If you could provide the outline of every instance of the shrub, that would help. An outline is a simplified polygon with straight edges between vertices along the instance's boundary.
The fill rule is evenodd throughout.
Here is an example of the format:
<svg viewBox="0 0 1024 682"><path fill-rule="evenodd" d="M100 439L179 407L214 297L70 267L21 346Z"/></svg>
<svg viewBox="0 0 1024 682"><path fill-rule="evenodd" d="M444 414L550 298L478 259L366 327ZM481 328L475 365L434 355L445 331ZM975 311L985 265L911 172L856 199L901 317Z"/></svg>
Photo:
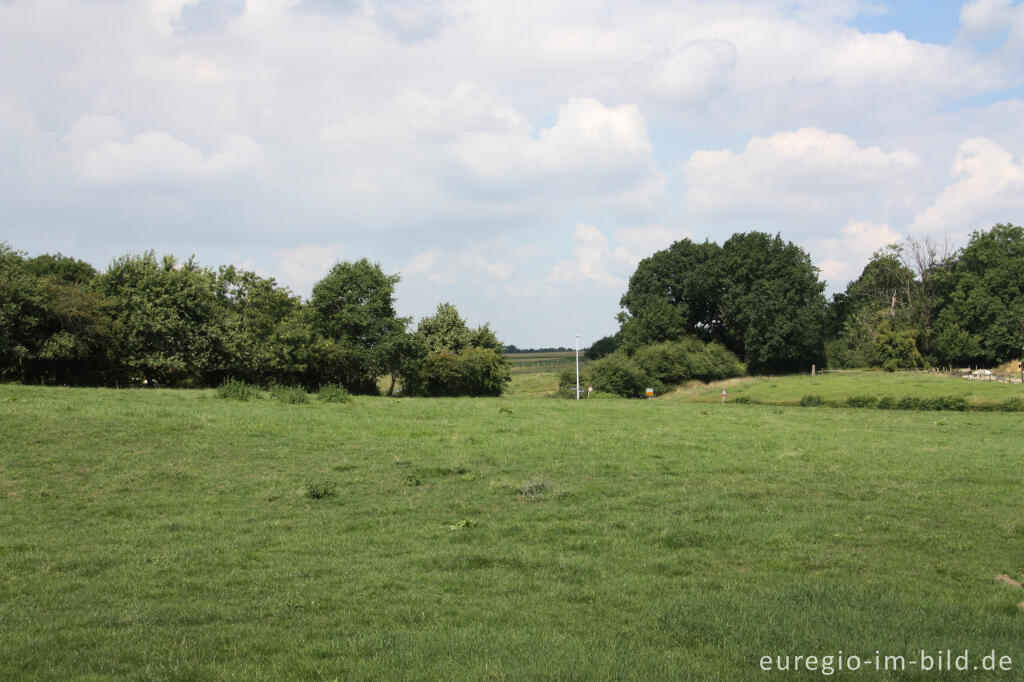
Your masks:
<svg viewBox="0 0 1024 682"><path fill-rule="evenodd" d="M878 398L874 396L851 396L846 399L845 403L847 407L856 408L870 408L875 406L878 401Z"/></svg>
<svg viewBox="0 0 1024 682"><path fill-rule="evenodd" d="M320 388L317 397L319 401L324 402L346 403L351 402L352 397L348 390L343 385L332 383L323 385Z"/></svg>
<svg viewBox="0 0 1024 682"><path fill-rule="evenodd" d="M911 410L922 409L922 403L921 399L915 397L907 396L899 399L896 405L896 409L905 410Z"/></svg>
<svg viewBox="0 0 1024 682"><path fill-rule="evenodd" d="M893 397L889 396L884 396L879 398L876 405L877 409L894 409L896 405L896 401Z"/></svg>
<svg viewBox="0 0 1024 682"><path fill-rule="evenodd" d="M801 407L814 407L821 406L824 401L822 397L818 395L805 395L800 402Z"/></svg>
<svg viewBox="0 0 1024 682"><path fill-rule="evenodd" d="M740 376L745 373L745 368L734 355L723 346L713 343L704 343L696 338L689 337L676 341L659 343L641 347L633 353L632 359L653 380L667 386L678 385L693 379L707 382Z"/></svg>
<svg viewBox="0 0 1024 682"><path fill-rule="evenodd" d="M999 404L999 410L1006 412L1024 411L1024 400L1018 397L1015 397L1008 399Z"/></svg>
<svg viewBox="0 0 1024 682"><path fill-rule="evenodd" d="M256 395L257 391L256 387L243 381L231 379L227 379L216 390L218 398L229 399L233 399L243 401L247 401Z"/></svg>
<svg viewBox="0 0 1024 682"><path fill-rule="evenodd" d="M615 394L624 397L638 398L643 396L646 387L651 387L659 394L664 387L658 382L654 381L632 360L623 354L615 353L592 363L590 368L592 379L592 384L597 391Z"/></svg>
<svg viewBox="0 0 1024 682"><path fill-rule="evenodd" d="M336 496L336 484L332 482L322 481L317 482L309 482L306 486L306 496L312 499L319 499Z"/></svg>
<svg viewBox="0 0 1024 682"><path fill-rule="evenodd" d="M444 348L429 352L415 376L409 376L404 387L406 394L434 397L453 396L500 396L510 379L510 363L502 354L491 348L467 347L456 353Z"/></svg>
<svg viewBox="0 0 1024 682"><path fill-rule="evenodd" d="M741 396L734 398L732 402L736 404L749 404L752 402L750 396Z"/></svg>
<svg viewBox="0 0 1024 682"><path fill-rule="evenodd" d="M270 387L270 392L271 398L287 404L302 404L308 402L308 395L304 389L299 387L276 384Z"/></svg>

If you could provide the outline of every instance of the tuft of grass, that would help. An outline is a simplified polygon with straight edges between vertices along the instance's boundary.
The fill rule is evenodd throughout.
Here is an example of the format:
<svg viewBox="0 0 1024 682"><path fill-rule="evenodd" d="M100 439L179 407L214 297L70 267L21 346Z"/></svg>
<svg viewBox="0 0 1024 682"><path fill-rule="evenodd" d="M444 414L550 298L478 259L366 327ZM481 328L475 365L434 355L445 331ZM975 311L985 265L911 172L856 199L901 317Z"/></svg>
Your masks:
<svg viewBox="0 0 1024 682"><path fill-rule="evenodd" d="M219 398L237 400L245 402L249 400L257 395L257 387L240 380L231 379L227 379L216 389L216 393Z"/></svg>
<svg viewBox="0 0 1024 682"><path fill-rule="evenodd" d="M312 481L307 483L305 492L308 498L316 500L335 496L337 487L335 483L327 481Z"/></svg>
<svg viewBox="0 0 1024 682"><path fill-rule="evenodd" d="M454 532L461 531L473 528L478 525L476 520L470 519L462 519L455 523L447 526L448 530Z"/></svg>
<svg viewBox="0 0 1024 682"><path fill-rule="evenodd" d="M271 398L286 404L303 404L308 402L309 397L305 390L301 387L276 384L271 386L269 391Z"/></svg>
<svg viewBox="0 0 1024 682"><path fill-rule="evenodd" d="M323 385L318 390L317 398L320 402L343 403L348 403L352 401L351 394L342 384L332 383Z"/></svg>
<svg viewBox="0 0 1024 682"><path fill-rule="evenodd" d="M525 498L535 499L545 497L549 495L553 492L553 486L546 478L540 477L534 477L517 486L516 490L519 495Z"/></svg>

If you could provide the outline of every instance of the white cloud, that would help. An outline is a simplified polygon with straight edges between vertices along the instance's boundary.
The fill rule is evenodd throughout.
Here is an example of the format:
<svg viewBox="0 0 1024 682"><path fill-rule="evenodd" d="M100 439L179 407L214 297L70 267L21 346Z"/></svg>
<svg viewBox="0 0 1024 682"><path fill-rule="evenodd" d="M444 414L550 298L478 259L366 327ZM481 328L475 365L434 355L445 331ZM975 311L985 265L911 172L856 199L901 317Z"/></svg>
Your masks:
<svg viewBox="0 0 1024 682"><path fill-rule="evenodd" d="M961 234L987 226L993 222L1011 221L1024 210L1024 162L1015 164L1012 154L991 140L983 138L973 138L964 141L959 147L950 174L954 181L943 189L932 205L916 216L910 229L919 232Z"/></svg>
<svg viewBox="0 0 1024 682"><path fill-rule="evenodd" d="M729 150L700 150L694 152L684 166L688 210L698 213L711 214L721 213L796 212L798 216L808 211L827 212L836 210L838 201L842 203L856 202L905 181L920 165L919 157L908 151L886 152L877 147L861 147L851 137L814 128L804 128L751 139L740 154Z"/></svg>
<svg viewBox="0 0 1024 682"><path fill-rule="evenodd" d="M622 252L617 253L611 250L607 237L596 227L582 223L577 223L572 237L573 259L559 263L553 267L548 276L548 280L553 283L570 283L595 282L603 286L620 287L625 286L625 280L613 274L610 265L620 265L628 257Z"/></svg>
<svg viewBox="0 0 1024 682"><path fill-rule="evenodd" d="M678 49L662 51L649 56L632 68L632 78L648 91L661 98L676 102L702 102L727 87L736 66L737 50L733 43L722 40L698 40L687 43Z"/></svg>
<svg viewBox="0 0 1024 682"><path fill-rule="evenodd" d="M815 262L821 270L822 277L834 286L840 286L857 277L872 255L885 246L901 241L903 236L892 230L887 224L875 224L864 221L850 221L840 231L840 237L819 240L810 245L810 251L815 257Z"/></svg>
<svg viewBox="0 0 1024 682"><path fill-rule="evenodd" d="M340 261L344 249L341 244L327 244L323 245L305 245L294 248L274 251L272 255L276 262L276 278L283 284L300 293L308 293L312 286L326 275L334 265Z"/></svg>
<svg viewBox="0 0 1024 682"><path fill-rule="evenodd" d="M607 107L594 98L572 98L558 109L558 120L551 128L542 129L535 138L522 129L503 134L484 132L470 132L462 135L456 152L457 158L476 180L507 189L529 187L535 192L581 193L589 195L607 193L624 194L642 187L656 193L664 182L653 156L653 148L647 134L646 121L635 106Z"/></svg>
<svg viewBox="0 0 1024 682"><path fill-rule="evenodd" d="M247 172L260 172L266 169L262 147L248 136L233 134L224 136L215 150L207 154L169 134L161 131L137 134L130 141L124 142L124 131L117 120L107 116L92 116L80 119L65 137L66 147L77 157L73 163L79 175L88 182L100 185L143 185L200 181ZM85 148L90 142L99 144Z"/></svg>
<svg viewBox="0 0 1024 682"><path fill-rule="evenodd" d="M512 266L500 260L490 260L483 255L479 245L455 251L447 252L437 249L431 249L418 253L409 259L401 270L404 276L422 278L432 282L450 285L466 282L477 284L501 282L508 279L515 270Z"/></svg>

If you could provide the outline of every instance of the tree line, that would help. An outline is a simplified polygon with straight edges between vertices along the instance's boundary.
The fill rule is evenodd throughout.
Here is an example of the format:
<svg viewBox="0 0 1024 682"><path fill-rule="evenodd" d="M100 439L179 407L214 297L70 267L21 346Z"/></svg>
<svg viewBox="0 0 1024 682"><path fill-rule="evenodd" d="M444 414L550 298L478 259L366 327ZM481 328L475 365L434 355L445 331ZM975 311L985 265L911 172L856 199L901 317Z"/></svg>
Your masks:
<svg viewBox="0 0 1024 682"><path fill-rule="evenodd" d="M202 267L193 259L182 261L150 252L117 258L101 273L86 262L59 254L30 257L0 242L0 379L34 383L106 386L154 385L180 387L217 386L229 379L264 385L275 383L312 389L338 382L353 393L401 392L407 395L500 395L510 378L510 363L502 356L502 344L488 324L471 329L452 304L440 303L434 315L422 318L416 326L395 312L394 288L400 278L365 259L338 263L315 285L307 302L273 280L233 266Z"/></svg>
<svg viewBox="0 0 1024 682"><path fill-rule="evenodd" d="M877 251L857 279L829 299L808 254L799 246L763 232L737 233L723 243L680 241L640 262L622 298L618 333L595 342L587 352L591 360L613 355L622 362L639 358L651 363L647 349L653 345L690 339L720 345L740 359L751 373L763 374L805 371L813 364L834 368L879 367L890 369L999 364L1021 356L1024 339L1024 228L999 223L990 229L973 232L964 248L954 250L946 243L910 238Z"/></svg>

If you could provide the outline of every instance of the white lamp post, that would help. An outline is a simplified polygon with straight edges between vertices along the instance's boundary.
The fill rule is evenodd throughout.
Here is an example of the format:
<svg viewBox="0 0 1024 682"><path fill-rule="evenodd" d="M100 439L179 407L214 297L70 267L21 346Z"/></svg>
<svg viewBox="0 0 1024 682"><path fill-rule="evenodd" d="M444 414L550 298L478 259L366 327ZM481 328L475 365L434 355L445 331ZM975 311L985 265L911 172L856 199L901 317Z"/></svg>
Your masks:
<svg viewBox="0 0 1024 682"><path fill-rule="evenodd" d="M579 401L580 397L579 364L579 346L580 334L576 334L575 352L576 364L576 399Z"/></svg>

